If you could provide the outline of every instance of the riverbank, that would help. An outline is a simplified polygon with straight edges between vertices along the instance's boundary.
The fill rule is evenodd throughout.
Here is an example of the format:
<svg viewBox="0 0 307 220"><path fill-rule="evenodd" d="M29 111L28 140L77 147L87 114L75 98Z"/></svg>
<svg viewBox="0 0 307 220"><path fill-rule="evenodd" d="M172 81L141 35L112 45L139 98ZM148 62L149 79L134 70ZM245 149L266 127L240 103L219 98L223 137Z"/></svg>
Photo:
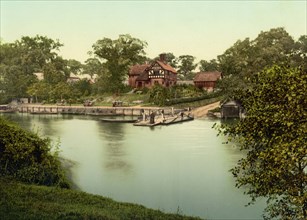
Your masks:
<svg viewBox="0 0 307 220"><path fill-rule="evenodd" d="M74 190L64 189L53 187L40 186L24 184L11 179L0 177L0 193L1 197L0 202L0 219L12 220L19 219L102 219L129 219L133 220L142 219L180 219L184 220L201 219L196 217L191 217L180 215L180 210L175 214L167 214L157 210L149 209L143 206L129 203L116 202L111 199Z"/></svg>
<svg viewBox="0 0 307 220"><path fill-rule="evenodd" d="M163 107L151 106L152 107L139 105L135 106L118 107L102 106L95 106L87 107L78 105L66 106L49 105L35 104L25 104L17 106L16 109L17 111L22 113L41 114L70 114L85 115L108 116L117 116L121 115L123 116L127 115L134 116L140 116L144 112L149 115L153 111L155 112L163 109L165 115L171 115L176 114L189 108L192 110L192 115L196 118L204 117L207 116L209 110L219 107L220 103L220 98L213 98L199 103L195 106L191 105L184 106L180 105L176 105L173 107L167 106Z"/></svg>

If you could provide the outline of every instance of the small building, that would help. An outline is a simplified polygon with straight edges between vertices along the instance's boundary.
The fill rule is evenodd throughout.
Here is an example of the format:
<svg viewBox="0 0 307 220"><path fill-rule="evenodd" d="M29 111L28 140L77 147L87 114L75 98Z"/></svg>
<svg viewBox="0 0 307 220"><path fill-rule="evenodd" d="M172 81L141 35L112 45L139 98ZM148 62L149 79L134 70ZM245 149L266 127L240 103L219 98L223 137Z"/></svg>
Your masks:
<svg viewBox="0 0 307 220"><path fill-rule="evenodd" d="M239 101L231 100L232 101L227 101L222 104L221 107L221 118L227 119L228 118L242 118L244 115L244 111L242 106L240 102Z"/></svg>
<svg viewBox="0 0 307 220"><path fill-rule="evenodd" d="M194 85L199 88L205 89L208 91L212 91L215 89L217 81L221 79L222 77L222 73L217 71L213 71L215 72L198 72L195 76L193 82L194 80Z"/></svg>
<svg viewBox="0 0 307 220"><path fill-rule="evenodd" d="M155 85L158 84L162 86L169 87L177 84L177 73L175 69L165 62L165 54L161 54L160 56L160 60L156 60L149 64L135 65L130 68L129 75L128 83L131 87L136 88L150 88Z"/></svg>

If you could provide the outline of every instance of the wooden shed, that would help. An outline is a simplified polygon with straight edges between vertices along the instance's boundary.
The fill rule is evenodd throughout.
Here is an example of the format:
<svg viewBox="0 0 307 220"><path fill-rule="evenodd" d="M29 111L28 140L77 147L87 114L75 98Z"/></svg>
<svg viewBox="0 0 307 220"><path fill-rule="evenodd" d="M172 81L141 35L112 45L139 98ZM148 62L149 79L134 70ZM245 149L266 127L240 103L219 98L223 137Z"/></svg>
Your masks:
<svg viewBox="0 0 307 220"><path fill-rule="evenodd" d="M215 72L198 72L195 76L193 82L194 80L194 84L196 87L205 89L208 91L212 91L215 89L217 81L221 79L222 77L222 73L217 71L213 71Z"/></svg>
<svg viewBox="0 0 307 220"><path fill-rule="evenodd" d="M240 102L235 100L231 100L231 101L224 102L221 106L221 117L225 119L230 118L242 118L244 115L244 111L242 106Z"/></svg>

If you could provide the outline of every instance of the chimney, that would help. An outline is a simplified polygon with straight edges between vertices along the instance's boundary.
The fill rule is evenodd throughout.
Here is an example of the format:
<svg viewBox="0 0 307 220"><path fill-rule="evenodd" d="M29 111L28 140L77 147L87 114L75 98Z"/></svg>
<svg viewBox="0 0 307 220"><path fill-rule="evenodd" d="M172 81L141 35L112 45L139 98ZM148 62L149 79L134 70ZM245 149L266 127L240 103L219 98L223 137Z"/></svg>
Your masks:
<svg viewBox="0 0 307 220"><path fill-rule="evenodd" d="M160 57L160 61L164 63L166 63L166 55L167 54L163 53L159 55Z"/></svg>

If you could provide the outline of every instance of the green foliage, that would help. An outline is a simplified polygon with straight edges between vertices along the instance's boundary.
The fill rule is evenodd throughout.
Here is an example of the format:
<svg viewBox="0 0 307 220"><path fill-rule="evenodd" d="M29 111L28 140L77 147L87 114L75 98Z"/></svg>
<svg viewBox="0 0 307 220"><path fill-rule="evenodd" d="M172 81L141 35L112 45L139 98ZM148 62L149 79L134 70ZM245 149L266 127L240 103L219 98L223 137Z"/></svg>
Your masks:
<svg viewBox="0 0 307 220"><path fill-rule="evenodd" d="M9 179L0 177L0 219L12 220L19 219L44 219L48 220L53 219L111 219L143 220L160 219L177 220L200 219L195 217L189 217L177 214L167 214L160 211L146 208L144 206L126 203L120 203L101 196L92 195L82 192L72 190L62 189L51 187L27 185L16 182Z"/></svg>
<svg viewBox="0 0 307 220"><path fill-rule="evenodd" d="M90 58L85 61L85 65L83 67L83 74L87 74L91 76L92 79L94 76L95 75L100 76L98 75L102 75L103 71L103 66L99 59L95 58Z"/></svg>
<svg viewBox="0 0 307 220"><path fill-rule="evenodd" d="M234 91L245 89L251 86L249 81L245 79L261 71L265 68L268 68L274 65L282 65L287 64L293 67L300 67L303 71L307 71L306 65L307 61L307 39L306 35L300 37L296 43L291 36L286 32L284 28L274 28L268 31L262 31L253 41L248 38L243 40L239 40L231 47L224 52L224 54L218 56L218 61L220 69L224 77L219 83L218 87L231 97Z"/></svg>
<svg viewBox="0 0 307 220"><path fill-rule="evenodd" d="M237 165L232 171L236 179L238 187L247 187L246 193L250 195L253 201L258 197L268 197L267 216L285 219L307 219L307 144L307 101L306 97L307 85L307 77L306 73L298 69L280 66L274 66L253 76L249 80L254 87L242 92L237 98L241 100L245 109L247 116L246 118L233 126L225 125L224 132L233 140L240 144L242 150L247 150L247 155L239 161Z"/></svg>
<svg viewBox="0 0 307 220"><path fill-rule="evenodd" d="M175 105L182 103L186 103L198 101L206 99L209 99L217 97L221 95L221 93L220 92L208 93L207 92L196 87L191 85L178 85L171 87L167 88L160 85L156 85L148 91L149 95L149 102L151 102L158 106Z"/></svg>
<svg viewBox="0 0 307 220"><path fill-rule="evenodd" d="M101 92L110 92L117 93L121 91L124 87L123 83L127 75L130 66L137 63L141 63L145 61L145 53L144 48L146 47L147 43L136 38L134 38L129 35L120 35L118 39L114 40L107 38L103 38L102 40L98 40L93 46L93 52L97 58L101 59L103 67L100 73L98 82Z"/></svg>
<svg viewBox="0 0 307 220"><path fill-rule="evenodd" d="M188 55L180 55L178 59L178 71L179 77L183 80L190 80L194 78L194 72L192 72L196 69L197 65L198 64L194 64L195 58L194 56Z"/></svg>
<svg viewBox="0 0 307 220"><path fill-rule="evenodd" d="M178 66L178 58L176 58L176 57L173 53L169 52L168 53L165 52L161 54L165 54L165 59L166 63L173 67L173 68L177 68ZM160 60L160 59L159 55L157 58L156 56L153 60L149 59L146 61L152 62L154 60Z"/></svg>
<svg viewBox="0 0 307 220"><path fill-rule="evenodd" d="M150 89L149 94L149 101L159 106L163 106L168 98L170 98L170 93L169 89L158 84L152 88Z"/></svg>
<svg viewBox="0 0 307 220"><path fill-rule="evenodd" d="M199 101L204 100L216 98L221 96L221 92L213 92L211 93L204 93L203 95L191 97L184 97L180 98L172 99L166 101L165 105L175 105L183 103L190 103Z"/></svg>
<svg viewBox="0 0 307 220"><path fill-rule="evenodd" d="M18 98L25 97L29 86L36 82L36 76L32 73L44 72L46 78L46 82L53 84L66 80L68 75L67 62L60 57L56 53L62 45L62 44L49 38L38 35L34 37L22 37L21 40L10 43L0 44L0 86L3 100L8 101L12 100L14 98Z"/></svg>
<svg viewBox="0 0 307 220"><path fill-rule="evenodd" d="M56 152L52 155L51 150L51 144L49 138L41 138L36 134L23 130L16 125L9 122L2 117L0 117L0 176L10 176L18 180L25 182L45 185L49 186L54 185L67 188L69 185L65 178L64 171L62 170L60 162Z"/></svg>
<svg viewBox="0 0 307 220"><path fill-rule="evenodd" d="M50 96L50 92L52 89L51 85L43 81L39 81L35 83L28 87L27 92L30 96L35 97L35 102L37 103L40 99L40 101L44 100L48 100Z"/></svg>
<svg viewBox="0 0 307 220"><path fill-rule="evenodd" d="M199 66L200 71L205 71L203 72L210 71L220 71L220 66L216 59L213 59L209 61L209 62L205 60L201 60L199 63L200 68Z"/></svg>

